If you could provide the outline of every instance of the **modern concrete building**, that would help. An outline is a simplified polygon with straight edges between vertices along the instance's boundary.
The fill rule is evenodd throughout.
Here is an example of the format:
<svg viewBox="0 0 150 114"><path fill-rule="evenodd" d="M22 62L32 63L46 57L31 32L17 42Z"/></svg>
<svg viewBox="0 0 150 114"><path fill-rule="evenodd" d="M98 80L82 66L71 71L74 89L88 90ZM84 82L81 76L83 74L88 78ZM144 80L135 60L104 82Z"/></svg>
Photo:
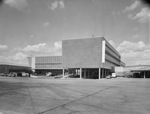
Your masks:
<svg viewBox="0 0 150 114"><path fill-rule="evenodd" d="M6 63L2 62L0 64L0 73L9 74L11 72L17 72L15 73L22 72L31 73L32 71L31 72L31 67L23 65L14 64L10 63Z"/></svg>
<svg viewBox="0 0 150 114"><path fill-rule="evenodd" d="M128 74L130 72L131 73L133 78L150 78L150 65L135 65L133 66L129 66L119 67L115 67L115 71L117 75L122 75L120 76Z"/></svg>
<svg viewBox="0 0 150 114"><path fill-rule="evenodd" d="M121 66L125 64L121 61L121 57L120 55L109 43L105 38L101 37L97 37L95 38L73 39L69 40L63 40L62 43L62 56L53 56L33 57L29 57L29 63L33 70L34 71L39 74L44 74L47 72L52 72L55 74L65 74L66 70L67 71L76 75L80 75L80 78L92 78L97 79L104 78L112 72L114 71L114 67L117 66Z"/></svg>
<svg viewBox="0 0 150 114"><path fill-rule="evenodd" d="M97 79L104 78L112 72L113 72L113 68L116 66L120 66L121 62L121 57L119 53L111 46L105 38L101 37L97 37L98 38L75 39L67 40L63 40L62 42L62 46L63 64L63 68L66 69L73 69L77 71L75 72L81 71L80 74L80 78L93 78Z"/></svg>
<svg viewBox="0 0 150 114"><path fill-rule="evenodd" d="M55 75L61 74L63 73L62 60L62 56L40 56L36 57L28 57L29 63L29 64L32 68L32 71L38 74L39 75L44 75L48 72L51 72Z"/></svg>

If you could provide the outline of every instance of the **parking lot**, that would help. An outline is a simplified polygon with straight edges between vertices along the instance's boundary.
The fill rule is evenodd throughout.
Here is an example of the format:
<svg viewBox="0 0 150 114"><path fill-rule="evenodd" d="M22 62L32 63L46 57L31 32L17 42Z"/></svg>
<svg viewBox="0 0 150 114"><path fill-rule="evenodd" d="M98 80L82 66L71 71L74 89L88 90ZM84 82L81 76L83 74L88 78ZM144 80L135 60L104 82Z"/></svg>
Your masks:
<svg viewBox="0 0 150 114"><path fill-rule="evenodd" d="M0 77L0 114L150 114L150 79L141 79L123 78L103 79L99 80L89 79L56 79L44 78L14 77Z"/></svg>

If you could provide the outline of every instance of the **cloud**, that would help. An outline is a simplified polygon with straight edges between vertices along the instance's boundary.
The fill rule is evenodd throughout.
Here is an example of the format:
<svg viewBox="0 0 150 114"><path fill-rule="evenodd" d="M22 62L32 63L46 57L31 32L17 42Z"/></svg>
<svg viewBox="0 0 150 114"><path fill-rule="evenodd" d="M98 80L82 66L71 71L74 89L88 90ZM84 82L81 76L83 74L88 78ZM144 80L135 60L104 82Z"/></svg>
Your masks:
<svg viewBox="0 0 150 114"><path fill-rule="evenodd" d="M118 51L121 52L125 52L131 50L137 51L145 49L145 45L143 41L138 41L140 42L136 43L128 41L122 41L124 42L120 44L117 48Z"/></svg>
<svg viewBox="0 0 150 114"><path fill-rule="evenodd" d="M64 8L65 6L64 1L62 0L57 0L51 4L52 5L48 7L53 10L54 10L59 7L60 8Z"/></svg>
<svg viewBox="0 0 150 114"><path fill-rule="evenodd" d="M142 22L140 23L146 22L150 20L150 9L147 7L143 7L145 8L142 8L140 12L139 12L134 15L132 14L128 14L127 17L132 20L138 20L138 22ZM141 3L141 1L139 0L135 0L131 5L125 8L126 9L122 11L124 12L127 12L132 11L138 7Z"/></svg>
<svg viewBox="0 0 150 114"><path fill-rule="evenodd" d="M65 6L63 0L60 0L59 2L60 8L64 8Z"/></svg>
<svg viewBox="0 0 150 114"><path fill-rule="evenodd" d="M132 38L136 39L142 36L138 34L136 34L132 36L134 37Z"/></svg>
<svg viewBox="0 0 150 114"><path fill-rule="evenodd" d="M140 1L139 0L135 0L131 5L126 7L124 11L123 9L123 12L131 11L135 9L140 5Z"/></svg>
<svg viewBox="0 0 150 114"><path fill-rule="evenodd" d="M136 42L124 41L117 47L117 49L121 55L123 61L128 65L132 65L145 64L150 64L150 58L149 60L150 54L150 45L146 45L143 41Z"/></svg>
<svg viewBox="0 0 150 114"><path fill-rule="evenodd" d="M1 54L0 57L0 62L7 62L11 63L20 64L28 65L28 61L27 57L32 55L35 56L61 56L62 54L62 42L60 41L56 42L55 41L53 45L49 45L45 43L41 43L34 45L27 45L27 46L23 48L17 47L4 54ZM3 45L3 46L0 45L1 47L5 48L3 47L7 47Z"/></svg>
<svg viewBox="0 0 150 114"><path fill-rule="evenodd" d="M27 58L27 55L21 52L19 52L17 53L12 57L16 60L22 60Z"/></svg>
<svg viewBox="0 0 150 114"><path fill-rule="evenodd" d="M9 60L8 57L4 56L0 56L0 62L10 62L10 58Z"/></svg>
<svg viewBox="0 0 150 114"><path fill-rule="evenodd" d="M33 38L36 36L32 34L28 37Z"/></svg>
<svg viewBox="0 0 150 114"><path fill-rule="evenodd" d="M127 17L132 20L134 20L132 18L134 17L133 14L127 14Z"/></svg>
<svg viewBox="0 0 150 114"><path fill-rule="evenodd" d="M27 0L6 0L3 2L11 7L19 9L26 8L24 7L28 6L28 4Z"/></svg>
<svg viewBox="0 0 150 114"><path fill-rule="evenodd" d="M58 1L54 1L56 2L53 2L49 8L53 10L57 8L58 6Z"/></svg>
<svg viewBox="0 0 150 114"><path fill-rule="evenodd" d="M0 57L0 62L4 62L5 63L6 62L7 63L20 64L25 65L29 65L28 62L27 56L29 56L21 52L19 52L14 55L4 56L5 55L1 56Z"/></svg>
<svg viewBox="0 0 150 114"><path fill-rule="evenodd" d="M41 52L46 51L48 51L48 47L46 43L40 43L36 45L31 45L33 46L29 45L22 50L24 51L31 51L38 52L43 51Z"/></svg>
<svg viewBox="0 0 150 114"><path fill-rule="evenodd" d="M143 8L142 8L140 12L135 15L135 16L130 19L135 20L137 19L139 22L143 22L150 21L150 9L147 7Z"/></svg>
<svg viewBox="0 0 150 114"><path fill-rule="evenodd" d="M54 47L57 49L61 49L62 47L62 43L63 42L59 41L54 43Z"/></svg>
<svg viewBox="0 0 150 114"><path fill-rule="evenodd" d="M15 63L20 64L28 65L28 58L27 60L28 55L23 53L24 52L19 52L15 54L12 58Z"/></svg>
<svg viewBox="0 0 150 114"><path fill-rule="evenodd" d="M7 45L0 45L0 50L6 50L8 48Z"/></svg>
<svg viewBox="0 0 150 114"><path fill-rule="evenodd" d="M46 22L42 24L44 25L42 26L46 27L50 25L50 23L48 22Z"/></svg>
<svg viewBox="0 0 150 114"><path fill-rule="evenodd" d="M45 43L40 43L36 45L29 45L22 49L22 51L29 55L35 55L33 56L42 55L50 55L48 56L53 55L61 55L62 51L61 53L62 46L62 42L58 41L59 42L55 42L53 46L50 46Z"/></svg>

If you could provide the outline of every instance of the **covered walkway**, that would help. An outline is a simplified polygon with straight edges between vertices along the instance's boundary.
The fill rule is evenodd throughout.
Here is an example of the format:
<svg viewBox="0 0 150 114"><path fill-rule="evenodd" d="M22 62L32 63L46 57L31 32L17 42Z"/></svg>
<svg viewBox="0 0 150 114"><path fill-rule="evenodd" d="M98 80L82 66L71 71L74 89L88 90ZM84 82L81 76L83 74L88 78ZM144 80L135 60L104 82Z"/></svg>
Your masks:
<svg viewBox="0 0 150 114"><path fill-rule="evenodd" d="M70 68L69 70L68 68L68 73L71 74L78 75L81 77L79 78L88 79L96 79L107 78L105 77L111 74L111 70L110 69L102 68Z"/></svg>
<svg viewBox="0 0 150 114"><path fill-rule="evenodd" d="M132 73L133 71L133 78L150 78L150 70L131 70Z"/></svg>

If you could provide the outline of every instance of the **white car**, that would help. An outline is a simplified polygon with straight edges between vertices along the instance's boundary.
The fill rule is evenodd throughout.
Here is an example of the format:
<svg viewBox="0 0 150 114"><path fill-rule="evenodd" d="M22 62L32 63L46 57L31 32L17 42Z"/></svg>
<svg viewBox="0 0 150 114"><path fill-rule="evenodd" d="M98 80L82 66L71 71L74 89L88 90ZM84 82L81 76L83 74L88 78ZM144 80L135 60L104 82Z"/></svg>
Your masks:
<svg viewBox="0 0 150 114"><path fill-rule="evenodd" d="M24 77L28 76L28 73L22 72L22 77Z"/></svg>
<svg viewBox="0 0 150 114"><path fill-rule="evenodd" d="M45 75L48 77L52 75L52 74L53 73L49 72Z"/></svg>
<svg viewBox="0 0 150 114"><path fill-rule="evenodd" d="M112 73L111 77L114 78L116 78L116 76L117 78L116 73Z"/></svg>

